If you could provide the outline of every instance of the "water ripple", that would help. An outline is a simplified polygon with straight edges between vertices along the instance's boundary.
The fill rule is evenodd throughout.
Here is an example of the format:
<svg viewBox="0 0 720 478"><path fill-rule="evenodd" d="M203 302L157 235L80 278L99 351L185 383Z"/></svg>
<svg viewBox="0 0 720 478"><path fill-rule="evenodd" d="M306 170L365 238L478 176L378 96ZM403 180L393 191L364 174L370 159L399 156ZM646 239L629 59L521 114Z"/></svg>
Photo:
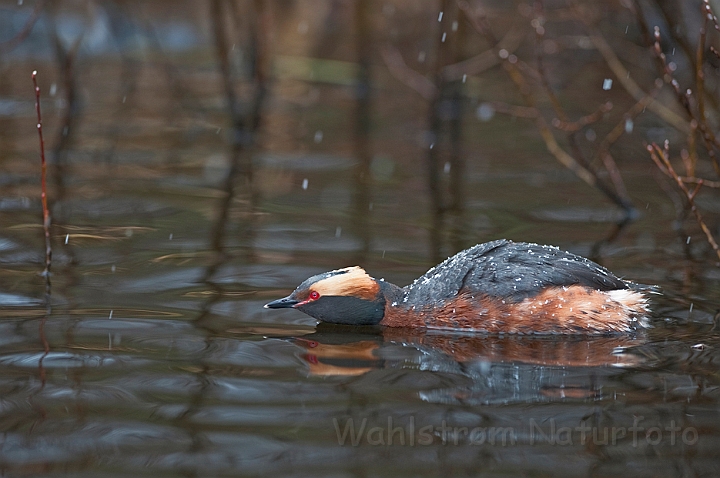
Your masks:
<svg viewBox="0 0 720 478"><path fill-rule="evenodd" d="M52 351L46 354L40 352L34 353L22 353L0 356L0 364L21 367L37 367L41 365L46 368L63 368L96 367L111 366L120 363L131 362L135 365L141 365L146 362L135 358L129 359L111 355L101 355L77 354L69 352L54 352Z"/></svg>

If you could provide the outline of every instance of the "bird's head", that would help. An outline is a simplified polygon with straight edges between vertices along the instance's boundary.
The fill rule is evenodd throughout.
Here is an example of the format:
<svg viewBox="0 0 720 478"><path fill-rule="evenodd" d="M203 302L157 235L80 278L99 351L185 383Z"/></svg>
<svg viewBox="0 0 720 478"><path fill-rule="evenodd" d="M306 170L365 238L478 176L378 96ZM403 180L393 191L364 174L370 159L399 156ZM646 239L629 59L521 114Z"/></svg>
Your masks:
<svg viewBox="0 0 720 478"><path fill-rule="evenodd" d="M302 283L289 296L268 303L264 307L273 309L284 308L294 308L324 322L355 325L376 325L383 319L385 306L385 299L378 282L367 274L364 269L356 266L323 273L310 277Z"/></svg>

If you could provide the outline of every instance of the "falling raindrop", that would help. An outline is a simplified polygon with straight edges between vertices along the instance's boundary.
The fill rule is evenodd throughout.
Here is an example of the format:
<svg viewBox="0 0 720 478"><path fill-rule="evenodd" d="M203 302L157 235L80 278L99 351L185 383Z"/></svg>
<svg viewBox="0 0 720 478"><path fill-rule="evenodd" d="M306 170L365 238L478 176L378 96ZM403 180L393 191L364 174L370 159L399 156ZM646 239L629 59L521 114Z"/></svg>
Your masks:
<svg viewBox="0 0 720 478"><path fill-rule="evenodd" d="M630 133L632 132L634 127L634 123L632 119L628 118L627 118L625 122L625 131L626 133Z"/></svg>
<svg viewBox="0 0 720 478"><path fill-rule="evenodd" d="M336 227L335 236L336 238L340 238L342 231L341 225Z"/></svg>
<svg viewBox="0 0 720 478"><path fill-rule="evenodd" d="M613 80L608 78L606 79L604 79L602 88L607 91L611 89Z"/></svg>
<svg viewBox="0 0 720 478"><path fill-rule="evenodd" d="M302 188L303 190L307 190L308 186L308 180L309 179L305 178L302 183Z"/></svg>
<svg viewBox="0 0 720 478"><path fill-rule="evenodd" d="M476 112L476 116L482 121L488 121L494 117L495 111L494 107L489 103L483 103L478 106Z"/></svg>
<svg viewBox="0 0 720 478"><path fill-rule="evenodd" d="M319 131L316 131L314 137L314 141L315 143L319 143L322 141L323 137L323 133L321 130L317 130Z"/></svg>

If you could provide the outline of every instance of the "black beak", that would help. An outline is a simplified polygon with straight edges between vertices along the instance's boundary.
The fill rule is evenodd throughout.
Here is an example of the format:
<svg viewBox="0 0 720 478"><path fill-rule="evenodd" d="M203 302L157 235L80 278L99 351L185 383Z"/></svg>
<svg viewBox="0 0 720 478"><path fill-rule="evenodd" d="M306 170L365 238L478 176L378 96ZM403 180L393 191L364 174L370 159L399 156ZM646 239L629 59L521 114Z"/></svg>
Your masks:
<svg viewBox="0 0 720 478"><path fill-rule="evenodd" d="M276 309L285 308L292 308L300 302L289 297L278 299L264 305L264 308Z"/></svg>

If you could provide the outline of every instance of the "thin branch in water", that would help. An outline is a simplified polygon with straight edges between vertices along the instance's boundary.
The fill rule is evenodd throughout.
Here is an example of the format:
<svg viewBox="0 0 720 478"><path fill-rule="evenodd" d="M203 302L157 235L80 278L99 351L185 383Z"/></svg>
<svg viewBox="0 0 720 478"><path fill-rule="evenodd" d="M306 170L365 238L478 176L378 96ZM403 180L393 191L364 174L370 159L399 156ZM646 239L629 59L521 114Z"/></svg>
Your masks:
<svg viewBox="0 0 720 478"><path fill-rule="evenodd" d="M437 88L434 83L421 74L407 66L400 52L395 48L389 45L385 45L381 50L381 55L391 75L401 82L415 91L419 94L426 100L431 101L435 96L437 92Z"/></svg>
<svg viewBox="0 0 720 478"><path fill-rule="evenodd" d="M470 23L477 32L486 39L492 49L501 60L501 64L525 101L530 108L537 109L537 100L530 86L523 75L522 69L530 69L523 65L516 56L498 46L498 42L490 27L487 17L480 11L472 9L466 0L458 0L458 7L463 11ZM578 159L563 149L558 143L548 123L542 115L538 114L536 118L536 125L539 131L548 151L561 163L587 184L598 189L629 214L634 214L635 210L632 204L598 178L596 173L583 164L582 158Z"/></svg>
<svg viewBox="0 0 720 478"><path fill-rule="evenodd" d="M695 113L690 103L690 99L692 95L692 90L690 89L683 91L673 73L674 69L670 67L667 61L666 56L662 51L660 43L660 29L656 26L654 29L654 41L653 50L664 74L664 81L672 86L680 103L686 112L690 119L690 132L692 133L694 128L698 128L701 133L709 156L716 173L720 176L720 164L715 149L720 147L720 143L708 126L706 118ZM698 82L698 91L703 94L704 87L700 85L704 82L704 76L701 71L702 65L696 65L696 78ZM705 37L703 28L700 39L704 44ZM699 108L702 103L701 99L697 99Z"/></svg>
<svg viewBox="0 0 720 478"><path fill-rule="evenodd" d="M706 180L702 178L698 178L693 176L678 176L684 183L697 184L701 184L706 187L713 188L715 189L720 188L720 181L712 181Z"/></svg>
<svg viewBox="0 0 720 478"><path fill-rule="evenodd" d="M675 171L669 159L669 143L666 139L663 149L654 143L647 146L647 150L650 154L651 158L662 172L675 181L679 189L683 192L694 215L708 242L715 252L720 260L720 248L708 226L706 225L700 212L695 203L695 198L704 183L701 179L697 181L692 191L688 189L685 183Z"/></svg>
<svg viewBox="0 0 720 478"><path fill-rule="evenodd" d="M712 46L710 46L710 52L714 54L719 60L720 58L720 53Z"/></svg>
<svg viewBox="0 0 720 478"><path fill-rule="evenodd" d="M605 114L612 110L613 106L612 102L607 102L600 105L600 106L596 111L577 120L571 122L562 120L559 118L552 119L552 125L558 129L567 132L574 132L578 131L584 127L594 123L602 119Z"/></svg>
<svg viewBox="0 0 720 478"><path fill-rule="evenodd" d="M616 163L610 152L610 147L625 133L631 130L634 119L643 112L647 105L653 101L663 84L661 80L657 80L656 88L648 95L644 98L637 102L625 113L621 119L605 137L600 143L597 149L599 158L603 163L610 176L610 178L619 194L623 197L629 197L628 192Z"/></svg>
<svg viewBox="0 0 720 478"><path fill-rule="evenodd" d="M491 106L494 112L505 114L515 117L536 119L540 114L539 110L536 108L509 104L502 102L493 101L486 103Z"/></svg>
<svg viewBox="0 0 720 478"><path fill-rule="evenodd" d="M465 76L477 75L499 64L501 61L494 50L487 50L471 58L442 67L442 76L445 81L450 81L462 79ZM514 25L503 38L499 40L497 47L505 50L511 53L515 52L520 46L524 37L524 31L520 28Z"/></svg>
<svg viewBox="0 0 720 478"><path fill-rule="evenodd" d="M611 69L618 81L629 94L637 101L641 101L648 96L642 89L630 76L629 72L622 63L604 37L596 27L589 22L587 16L581 12L578 3L573 0L574 11L577 19L584 23L588 31L589 37L594 46L603 57L609 68ZM688 128L686 120L671 109L667 107L657 100L652 99L647 107L651 111L680 131L687 132Z"/></svg>
<svg viewBox="0 0 720 478"><path fill-rule="evenodd" d="M35 91L36 100L35 105L38 119L37 126L39 137L41 165L41 196L43 215L43 226L45 238L46 253L45 256L45 269L43 273L46 281L46 297L49 308L50 290L50 275L52 252L51 246L50 231L51 220L47 202L47 191L46 174L47 168L45 156L44 143L42 131L42 121L40 101L40 89L37 83L37 71L32 71L32 79Z"/></svg>

